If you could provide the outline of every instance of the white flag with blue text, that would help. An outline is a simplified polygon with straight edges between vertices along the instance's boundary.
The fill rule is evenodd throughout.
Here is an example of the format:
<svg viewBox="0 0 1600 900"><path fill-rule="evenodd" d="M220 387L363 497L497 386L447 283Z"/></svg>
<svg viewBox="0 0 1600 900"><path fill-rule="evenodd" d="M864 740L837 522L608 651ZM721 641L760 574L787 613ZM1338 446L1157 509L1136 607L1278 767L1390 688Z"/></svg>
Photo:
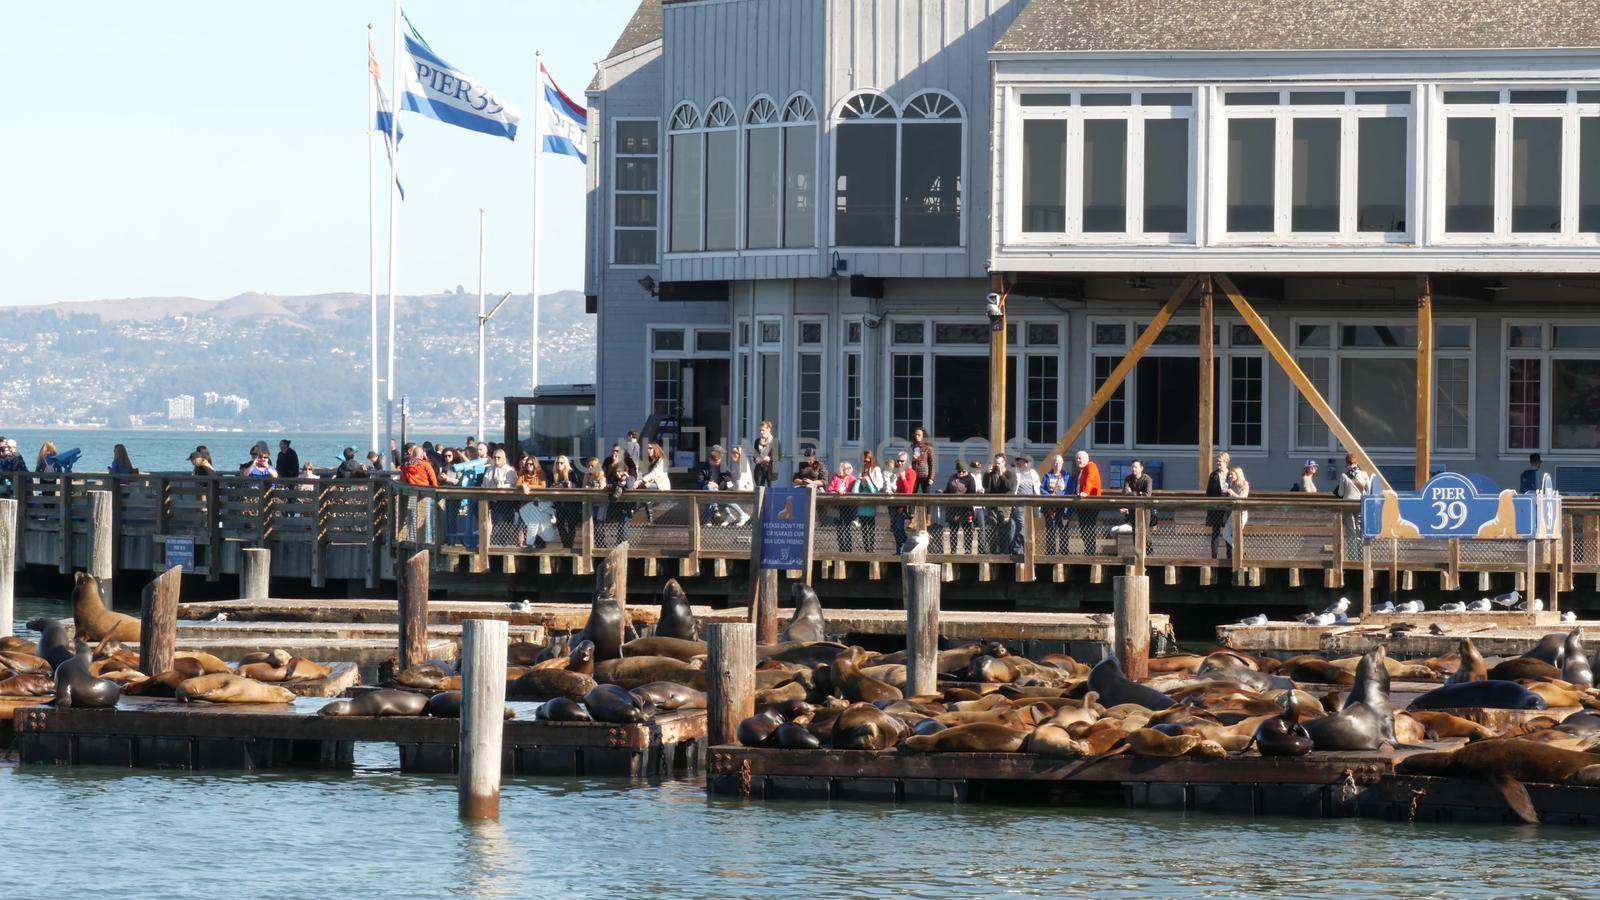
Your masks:
<svg viewBox="0 0 1600 900"><path fill-rule="evenodd" d="M571 99L554 81L548 70L541 61L540 66L544 93L542 130L544 152L573 155L586 163L587 123L587 110Z"/></svg>
<svg viewBox="0 0 1600 900"><path fill-rule="evenodd" d="M404 36L402 68L401 108L421 113L436 120L483 133L514 139L520 116L517 110L503 103L476 79L447 63L430 48L413 27Z"/></svg>

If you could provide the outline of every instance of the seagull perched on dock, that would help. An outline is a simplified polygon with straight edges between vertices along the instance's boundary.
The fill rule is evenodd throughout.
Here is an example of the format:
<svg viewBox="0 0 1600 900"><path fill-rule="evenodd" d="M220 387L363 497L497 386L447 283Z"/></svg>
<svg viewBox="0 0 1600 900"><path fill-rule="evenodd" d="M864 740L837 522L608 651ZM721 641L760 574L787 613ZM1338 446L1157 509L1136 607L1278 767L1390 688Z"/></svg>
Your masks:
<svg viewBox="0 0 1600 900"><path fill-rule="evenodd" d="M1467 605L1466 610L1476 612L1491 611L1493 607L1492 601L1488 598L1480 598L1480 600L1474 601Z"/></svg>
<svg viewBox="0 0 1600 900"><path fill-rule="evenodd" d="M1349 599L1342 596L1339 600L1325 608L1321 613L1315 614L1306 613L1299 620L1305 623L1318 626L1334 624L1342 624L1348 621L1347 615L1350 605Z"/></svg>
<svg viewBox="0 0 1600 900"><path fill-rule="evenodd" d="M515 611L525 613L533 613L534 607L530 600L525 599L519 602L510 604L510 607Z"/></svg>
<svg viewBox="0 0 1600 900"><path fill-rule="evenodd" d="M1508 593L1497 595L1489 600L1492 603L1507 608L1515 608L1521 600L1520 592L1513 590Z"/></svg>
<svg viewBox="0 0 1600 900"><path fill-rule="evenodd" d="M1393 613L1397 611L1395 604L1391 601L1386 601L1379 606L1374 608L1372 612L1379 613Z"/></svg>
<svg viewBox="0 0 1600 900"><path fill-rule="evenodd" d="M1533 598L1516 605L1514 608L1519 611L1543 611L1543 601L1537 598Z"/></svg>
<svg viewBox="0 0 1600 900"><path fill-rule="evenodd" d="M1460 601L1445 603L1440 606L1438 611L1443 612L1465 612L1467 609L1466 603Z"/></svg>
<svg viewBox="0 0 1600 900"><path fill-rule="evenodd" d="M229 620L229 615L225 612L219 612L211 618L210 621L215 622L224 622Z"/></svg>
<svg viewBox="0 0 1600 900"><path fill-rule="evenodd" d="M930 542L928 531L918 531L911 535L901 549L901 554L904 562L911 563L921 563L926 562L927 549Z"/></svg>
<svg viewBox="0 0 1600 900"><path fill-rule="evenodd" d="M1561 622L1566 623L1571 623L1577 621L1576 613L1570 610L1561 612Z"/></svg>
<svg viewBox="0 0 1600 900"><path fill-rule="evenodd" d="M1396 613L1410 614L1419 613L1425 611L1425 607L1422 601L1418 600L1411 600L1400 604L1395 609Z"/></svg>
<svg viewBox="0 0 1600 900"><path fill-rule="evenodd" d="M1240 620L1238 624L1242 625L1253 626L1265 625L1270 620L1266 614L1257 614Z"/></svg>

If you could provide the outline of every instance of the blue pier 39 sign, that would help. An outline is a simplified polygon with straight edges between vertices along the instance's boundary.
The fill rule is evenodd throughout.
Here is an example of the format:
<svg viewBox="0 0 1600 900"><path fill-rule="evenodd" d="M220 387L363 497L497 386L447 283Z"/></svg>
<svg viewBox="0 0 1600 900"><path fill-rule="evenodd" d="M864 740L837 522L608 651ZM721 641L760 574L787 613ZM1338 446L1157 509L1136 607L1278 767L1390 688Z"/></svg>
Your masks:
<svg viewBox="0 0 1600 900"><path fill-rule="evenodd" d="M806 568L811 525L811 491L802 488L769 488L765 491L760 512L760 552L759 567L763 569L795 570Z"/></svg>
<svg viewBox="0 0 1600 900"><path fill-rule="evenodd" d="M1399 494L1386 486L1362 500L1363 534L1369 539L1451 538L1524 540L1556 538L1560 527L1560 496L1551 487L1548 477L1540 490L1527 495L1508 490L1482 494L1474 480L1459 474L1446 472L1431 478L1419 492Z"/></svg>

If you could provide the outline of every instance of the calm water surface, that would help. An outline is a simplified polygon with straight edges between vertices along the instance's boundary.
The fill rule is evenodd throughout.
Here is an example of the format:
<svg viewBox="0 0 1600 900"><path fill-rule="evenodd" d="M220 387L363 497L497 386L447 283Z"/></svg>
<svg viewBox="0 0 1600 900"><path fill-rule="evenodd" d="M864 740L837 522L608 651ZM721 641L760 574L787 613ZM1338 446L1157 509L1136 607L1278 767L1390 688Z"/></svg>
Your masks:
<svg viewBox="0 0 1600 900"><path fill-rule="evenodd" d="M592 779L517 778L506 781L499 824L464 825L456 819L454 777L401 775L393 746L364 744L352 772L193 773L99 768L24 767L0 761L0 815L6 823L7 875L5 897L58 896L63 886L91 880L130 897L301 896L785 896L1095 895L1099 897L1377 895L1435 896L1592 895L1598 842L1592 832L1557 828L1407 826L1356 820L1243 819L1226 816L1044 807L792 802L750 803L708 798L696 780L645 783ZM59 603L19 602L19 618L61 610Z"/></svg>

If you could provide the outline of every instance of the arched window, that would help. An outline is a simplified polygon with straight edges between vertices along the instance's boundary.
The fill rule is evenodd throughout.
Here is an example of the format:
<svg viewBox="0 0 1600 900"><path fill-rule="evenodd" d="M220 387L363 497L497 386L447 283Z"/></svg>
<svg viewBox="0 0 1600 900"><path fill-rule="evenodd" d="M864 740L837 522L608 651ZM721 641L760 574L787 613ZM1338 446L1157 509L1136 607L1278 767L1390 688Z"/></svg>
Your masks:
<svg viewBox="0 0 1600 900"><path fill-rule="evenodd" d="M676 107L669 121L670 185L669 250L674 252L695 251L701 249L701 222L703 158L703 134L698 130L701 122L698 110L692 103L684 102Z"/></svg>
<svg viewBox="0 0 1600 900"><path fill-rule="evenodd" d="M899 111L884 95L868 91L848 97L838 110L835 131L836 182L834 243L841 246L955 247L961 244L960 180L963 160L964 116L955 98L939 90L915 94Z"/></svg>
<svg viewBox="0 0 1600 900"><path fill-rule="evenodd" d="M786 104L780 117L776 104L767 97L756 97L746 115L746 224L745 247L752 249L801 248L815 246L815 214L816 127L814 106L804 95L795 95Z"/></svg>
<svg viewBox="0 0 1600 900"><path fill-rule="evenodd" d="M732 107L726 100L717 100L708 109L705 118L705 223L704 250L719 251L735 249L738 229L738 174L739 170L738 133L739 120Z"/></svg>

